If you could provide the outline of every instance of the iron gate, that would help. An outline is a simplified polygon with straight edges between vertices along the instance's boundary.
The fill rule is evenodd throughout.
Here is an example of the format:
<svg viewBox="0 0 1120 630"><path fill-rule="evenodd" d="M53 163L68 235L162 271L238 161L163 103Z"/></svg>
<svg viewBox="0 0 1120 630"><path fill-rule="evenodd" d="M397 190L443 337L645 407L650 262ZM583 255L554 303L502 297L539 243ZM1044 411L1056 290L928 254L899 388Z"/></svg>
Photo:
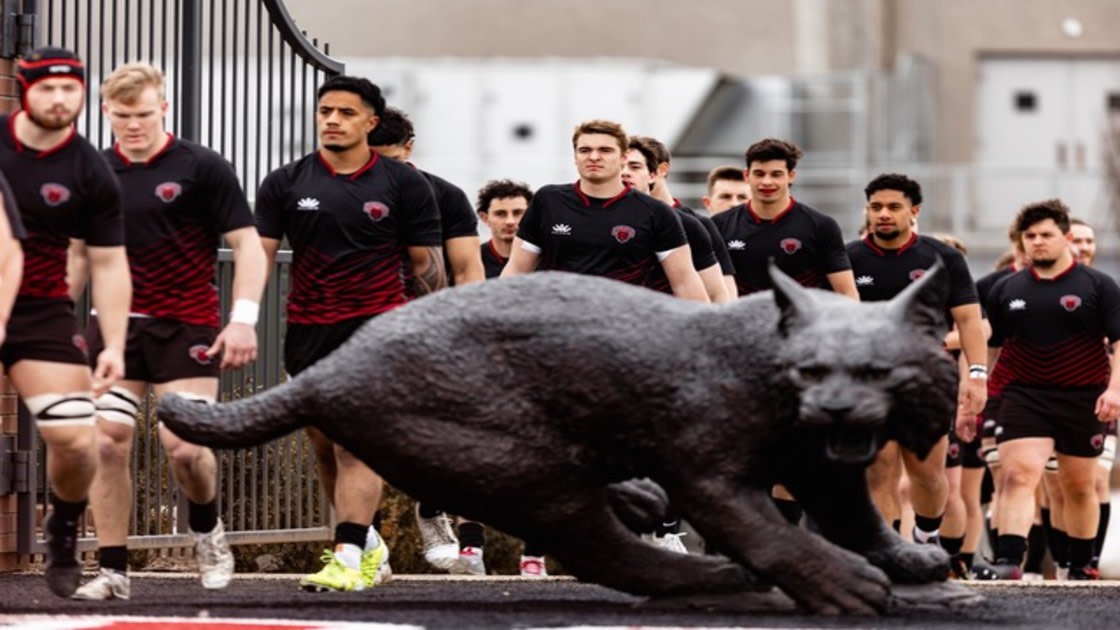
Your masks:
<svg viewBox="0 0 1120 630"><path fill-rule="evenodd" d="M344 66L298 31L280 0L25 0L19 23L29 25L32 41L21 43L22 51L43 44L75 50L86 63L89 91L86 107L78 122L79 131L98 147L110 146L111 132L99 109L99 82L117 66L130 61L147 61L165 72L170 106L168 127L175 135L210 146L232 163L252 202L258 183L273 169L313 150L317 141L314 120L315 91L325 78L343 73ZM249 450L218 453L220 510L231 544L330 539L327 506L313 472L313 454L302 433ZM190 546L184 497L176 490L156 433L151 404L145 405L135 433L132 465L135 495L129 547L134 549ZM281 342L285 324L281 295L286 295L288 252L281 252L262 303L258 361L244 370L222 374L220 399L239 398L275 384L283 378ZM17 448L28 462L19 499L18 551L22 554L42 553L45 548L35 531L48 499L44 455L27 412L21 409ZM222 250L216 275L225 315L230 301L232 262L229 250ZM93 550L96 541L87 537L80 542L81 550Z"/></svg>

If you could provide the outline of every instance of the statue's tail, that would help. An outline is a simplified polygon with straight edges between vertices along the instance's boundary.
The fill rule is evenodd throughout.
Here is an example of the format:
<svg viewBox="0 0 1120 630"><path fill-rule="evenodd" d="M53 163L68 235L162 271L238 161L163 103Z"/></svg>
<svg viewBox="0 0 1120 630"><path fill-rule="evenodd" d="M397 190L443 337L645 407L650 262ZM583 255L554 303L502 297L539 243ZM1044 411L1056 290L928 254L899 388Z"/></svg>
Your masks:
<svg viewBox="0 0 1120 630"><path fill-rule="evenodd" d="M191 443L218 448L241 448L254 446L287 434L307 424L307 417L301 412L300 395L301 388L291 381L258 394L228 403L209 404L172 394L164 395L157 408L158 418L176 435Z"/></svg>

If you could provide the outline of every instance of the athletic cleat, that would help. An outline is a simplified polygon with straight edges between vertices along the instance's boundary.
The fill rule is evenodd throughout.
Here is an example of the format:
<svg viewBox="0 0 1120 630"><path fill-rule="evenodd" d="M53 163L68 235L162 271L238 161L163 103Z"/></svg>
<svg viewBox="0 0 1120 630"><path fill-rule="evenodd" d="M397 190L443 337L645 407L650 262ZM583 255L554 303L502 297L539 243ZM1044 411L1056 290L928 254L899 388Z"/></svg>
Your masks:
<svg viewBox="0 0 1120 630"><path fill-rule="evenodd" d="M685 533L668 533L663 536L654 538L656 546L661 549L672 552L686 555L688 551L681 540Z"/></svg>
<svg viewBox="0 0 1120 630"><path fill-rule="evenodd" d="M1012 580L1017 581L1022 579L1022 572L1019 565L1006 562L1002 562L998 561L991 564L981 563L975 564L972 569L972 575L973 579L986 581L997 580Z"/></svg>
<svg viewBox="0 0 1120 630"><path fill-rule="evenodd" d="M67 531L63 536L54 535L51 530L55 516L53 512L44 519L43 529L47 546L47 563L45 571L45 576L49 589L56 595L67 598L74 594L78 588L81 576L81 567L77 560L77 522L65 523Z"/></svg>
<svg viewBox="0 0 1120 630"><path fill-rule="evenodd" d="M389 549L383 538L378 536L379 544L373 549L364 551L361 558L361 575L366 588L372 588L376 586L389 583L392 578L392 571L389 565Z"/></svg>
<svg viewBox="0 0 1120 630"><path fill-rule="evenodd" d="M82 600L110 600L115 599L128 600L130 596L130 579L128 575L111 569L101 568L98 575L93 579L80 587L71 595L71 599Z"/></svg>
<svg viewBox="0 0 1120 630"><path fill-rule="evenodd" d="M950 579L959 580L968 580L972 579L969 567L967 565L964 559L958 555L954 555L950 557Z"/></svg>
<svg viewBox="0 0 1120 630"><path fill-rule="evenodd" d="M301 589L310 592L339 592L360 591L365 589L365 582L361 571L349 567L342 563L335 553L330 550L325 550L321 558L326 564L319 572L302 577L299 582Z"/></svg>
<svg viewBox="0 0 1120 630"><path fill-rule="evenodd" d="M1068 566L1060 566L1055 569L1055 580L1060 581L1065 581L1069 579L1069 575L1070 569Z"/></svg>
<svg viewBox="0 0 1120 630"><path fill-rule="evenodd" d="M1083 567L1070 567L1067 579L1070 581L1097 581L1101 579L1100 571L1090 566Z"/></svg>
<svg viewBox="0 0 1120 630"><path fill-rule="evenodd" d="M483 549L479 547L464 547L459 554L460 563L458 569L452 571L453 573L471 575L482 576L486 576L486 570L483 558Z"/></svg>
<svg viewBox="0 0 1120 630"><path fill-rule="evenodd" d="M530 556L522 555L520 558L520 575L523 577L547 577L548 575L544 556Z"/></svg>
<svg viewBox="0 0 1120 630"><path fill-rule="evenodd" d="M234 572L234 559L227 541L222 521L219 519L214 529L210 532L202 534L191 532L195 542L196 557L202 585L208 589L220 589L228 586Z"/></svg>
<svg viewBox="0 0 1120 630"><path fill-rule="evenodd" d="M425 560L434 567L442 571L456 572L460 568L459 541L453 531L450 517L443 513L431 518L421 518L419 511L419 503L415 508L416 521L422 540Z"/></svg>

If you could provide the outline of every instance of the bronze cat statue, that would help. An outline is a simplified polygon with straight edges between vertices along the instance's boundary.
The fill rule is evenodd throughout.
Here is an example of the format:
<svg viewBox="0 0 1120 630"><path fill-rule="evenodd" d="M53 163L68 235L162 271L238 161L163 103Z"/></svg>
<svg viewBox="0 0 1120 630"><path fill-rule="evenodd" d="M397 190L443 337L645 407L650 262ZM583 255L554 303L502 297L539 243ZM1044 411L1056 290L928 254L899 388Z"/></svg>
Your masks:
<svg viewBox="0 0 1120 630"><path fill-rule="evenodd" d="M895 439L921 455L927 454L955 413L957 369L941 347L948 280L939 265L891 302L861 303L825 291L805 289L772 267L775 290L723 305L701 305L610 280L559 273L541 273L465 286L428 296L370 321L337 351L289 382L239 401L206 406L168 395L158 407L159 418L187 441L225 449L256 445L305 426L315 426L409 495L541 544L574 576L623 591L656 597L745 592L771 582L809 611L830 614L882 612L890 596L890 583L924 583L947 579L948 558L938 547L907 544L883 523L870 500L863 472L885 440ZM626 526L624 481L645 477L660 485L680 515L727 557L675 554L652 547ZM819 527L823 537L787 524L768 497L774 483L787 485Z"/></svg>

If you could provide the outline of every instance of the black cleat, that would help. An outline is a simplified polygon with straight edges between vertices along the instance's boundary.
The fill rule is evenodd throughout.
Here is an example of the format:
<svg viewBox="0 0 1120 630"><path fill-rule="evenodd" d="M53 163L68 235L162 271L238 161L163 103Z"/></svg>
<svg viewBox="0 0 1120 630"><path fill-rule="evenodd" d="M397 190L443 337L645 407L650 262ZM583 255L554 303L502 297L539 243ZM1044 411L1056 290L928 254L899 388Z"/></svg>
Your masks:
<svg viewBox="0 0 1120 630"><path fill-rule="evenodd" d="M1083 567L1070 567L1067 580L1072 581L1097 581L1101 579L1100 571L1090 566Z"/></svg>
<svg viewBox="0 0 1120 630"><path fill-rule="evenodd" d="M982 563L975 564L972 568L972 578L976 580L1022 580L1022 571L1019 565L1001 559L992 564Z"/></svg>
<svg viewBox="0 0 1120 630"><path fill-rule="evenodd" d="M62 524L67 530L62 536L53 531L54 513L48 515L44 521L44 530L47 546L47 561L45 575L48 587L54 594L68 599L78 588L80 581L82 569L77 560L77 523L68 523Z"/></svg>

